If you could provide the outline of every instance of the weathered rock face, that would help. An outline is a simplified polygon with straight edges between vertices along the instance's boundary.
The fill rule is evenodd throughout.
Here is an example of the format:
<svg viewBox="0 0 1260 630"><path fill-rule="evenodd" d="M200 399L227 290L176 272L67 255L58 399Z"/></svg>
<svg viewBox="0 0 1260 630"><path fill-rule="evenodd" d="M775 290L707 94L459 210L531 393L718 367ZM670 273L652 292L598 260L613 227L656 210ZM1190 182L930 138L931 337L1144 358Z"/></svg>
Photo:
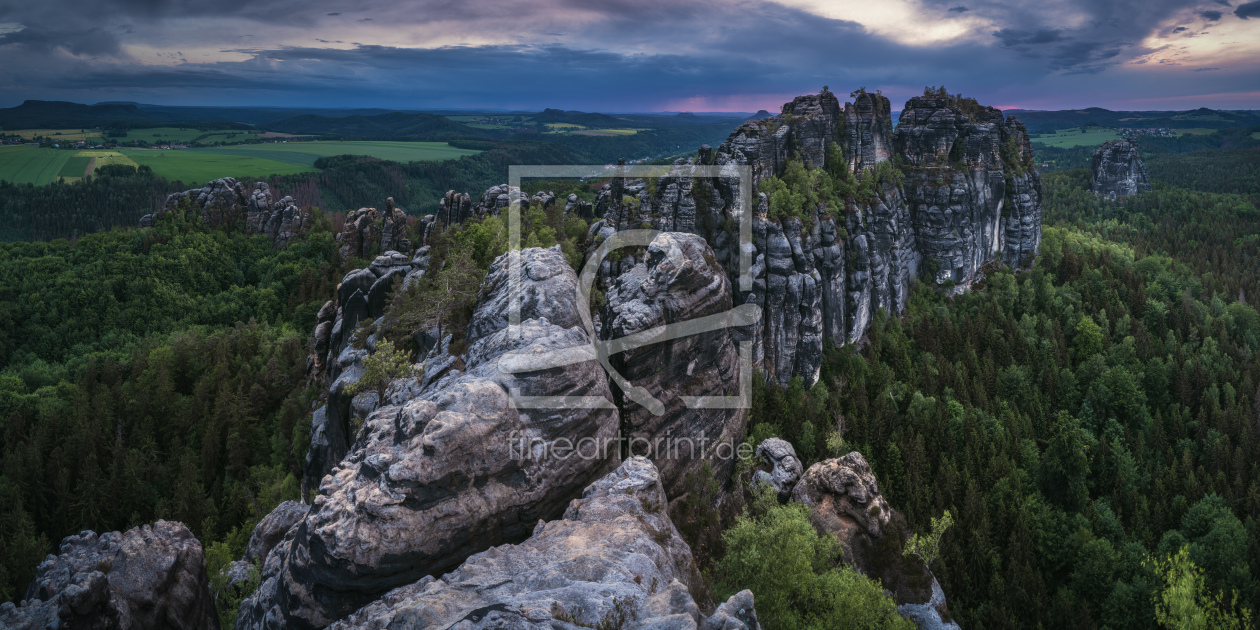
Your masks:
<svg viewBox="0 0 1260 630"><path fill-rule="evenodd" d="M296 206L291 196L275 201L267 183L258 181L251 188L232 178L224 178L207 183L203 188L174 193L168 196L160 215L185 206L198 213L203 221L213 227L242 221L249 233L266 235L278 247L283 247L303 235L310 228L312 220L308 214ZM153 215L145 215L140 222L141 227L151 227L157 218Z"/></svg>
<svg viewBox="0 0 1260 630"><path fill-rule="evenodd" d="M315 376L324 376L328 386L327 404L315 411L312 418L311 444L304 463L303 494L314 492L320 481L348 451L353 438L349 434L353 408L352 397L345 394L346 388L357 381L362 373L362 359L368 356L370 349L356 349L352 344L354 332L362 323L374 321L383 315L391 294L397 288L419 280L428 268L428 247L422 247L412 259L397 251L387 251L374 259L368 268L349 271L338 286L337 300L326 303L319 311L313 335Z"/></svg>
<svg viewBox="0 0 1260 630"><path fill-rule="evenodd" d="M1113 199L1131 196L1151 189L1148 173L1141 158L1136 142L1130 139L1123 138L1106 142L1097 149L1092 158L1091 165L1091 189L1095 194Z"/></svg>
<svg viewBox="0 0 1260 630"><path fill-rule="evenodd" d="M570 499L621 461L616 441L617 417L608 385L577 314L577 278L558 248L521 251L526 294L547 295L545 300L523 301L520 328L508 329L505 310L480 306L508 302L510 255L504 255L492 265L468 331L462 369L451 369L425 388L391 387L386 404L372 412L355 438L355 449L323 478L310 512L269 555L260 588L241 608L238 625L243 628L322 628L400 586L453 569L470 555L499 544L525 540L538 520L559 517ZM527 402L558 396L585 396L609 401L604 408L547 408ZM574 363L555 366L556 354L572 356ZM530 291L533 284L547 285L547 291ZM406 391L410 397L389 394Z"/></svg>
<svg viewBox="0 0 1260 630"><path fill-rule="evenodd" d="M687 475L709 461L718 480L723 483L730 476L735 460L733 449L745 433L747 409L688 408L683 397L738 397L740 393L739 352L730 329L723 329L651 343L610 357L612 366L634 387L643 389L665 405L660 415L629 399L624 391L618 390L624 434L632 455L649 453L672 497ZM616 279L607 294L601 336L610 340L654 330L653 336L664 338L663 326L727 312L732 308L730 282L704 239L692 234L668 232L657 235L646 250L644 260Z"/></svg>
<svg viewBox="0 0 1260 630"><path fill-rule="evenodd" d="M950 620L943 593L929 569L915 557L907 558L901 553L911 533L903 516L892 509L880 491L875 477L863 456L855 452L842 457L813 464L805 473L792 491L792 498L811 508L812 519L819 528L836 536L843 548L845 561L864 574L881 582L885 589L891 592L899 605L899 612L915 621L920 627L957 628Z"/></svg>
<svg viewBox="0 0 1260 630"><path fill-rule="evenodd" d="M100 535L87 531L63 539L58 556L49 555L41 564L21 606L7 603L0 607L0 627L13 630L31 630L62 627L101 629L176 629L199 630L218 627L201 545L182 523L159 521L154 525L137 527L124 533L112 532Z"/></svg>
<svg viewBox="0 0 1260 630"><path fill-rule="evenodd" d="M263 562L269 553L284 537L291 528L302 520L308 512L310 506L296 501L285 501L274 509L255 526L247 545L245 560L252 562Z"/></svg>
<svg viewBox="0 0 1260 630"><path fill-rule="evenodd" d="M762 469L757 470L753 479L754 484L761 483L766 483L775 488L780 498L785 500L790 497L802 474L803 467L791 444L779 438L769 438L757 446L755 454L764 467L769 467L769 471Z"/></svg>
<svg viewBox="0 0 1260 630"><path fill-rule="evenodd" d="M759 630L751 592L742 591L705 618L689 592L698 577L689 549L665 513L665 495L655 468L646 458L634 457L586 489L581 498L571 502L562 519L536 525L530 538L519 545L503 545L472 556L460 567L436 581L431 576L396 590L333 625L330 630L402 628L536 628L540 630L577 625L592 627L624 616L626 628L697 628L705 630Z"/></svg>
<svg viewBox="0 0 1260 630"><path fill-rule="evenodd" d="M411 243L406 239L407 217L403 211L395 207L393 197L386 199L386 208L382 211L372 208L361 208L347 215L341 231L336 238L336 242L341 243L340 254L344 260L351 257L370 258L377 252L399 251L408 256L411 249Z"/></svg>
<svg viewBox="0 0 1260 630"><path fill-rule="evenodd" d="M1005 264L1020 265L1035 252L1040 240L1040 177L1032 167L1032 150L1024 125L1013 117L1004 120L1001 111L986 107L967 115L951 105L948 99L936 97L915 97L908 100L893 138L894 150L915 168L909 171L904 194L917 232L919 250L924 258L935 262L937 283L949 281L964 286L976 279L983 263L1000 258Z"/></svg>
<svg viewBox="0 0 1260 630"><path fill-rule="evenodd" d="M978 278L982 264L992 260L1024 265L1036 251L1040 240L1040 178L1032 168L1032 150L1023 124L988 107L968 116L944 98L911 98L894 131L887 98L864 92L842 107L832 93L802 96L785 105L780 116L743 123L718 149L700 148L699 164L729 167L720 178L696 179L690 163L680 160L650 193L642 186L632 207L613 188L630 185L615 178L610 185L605 216L590 231L606 238L614 231L644 227L694 233L706 238L736 289L734 303L760 305L764 318L746 337L754 343L754 363L773 382L785 384L798 375L809 387L818 377L825 342L840 344L859 341L879 312L900 313L907 304L910 284L927 268L936 268L934 281L964 287ZM848 203L841 217L818 207L805 218L770 219L764 197L752 195L751 291L737 287L740 269L738 165L750 165L754 182L781 173L794 155L810 166L826 166L828 146L835 142L849 167L861 173L898 156L906 178L900 186L885 180L872 199ZM629 255L607 266L601 277L611 280L641 262Z"/></svg>

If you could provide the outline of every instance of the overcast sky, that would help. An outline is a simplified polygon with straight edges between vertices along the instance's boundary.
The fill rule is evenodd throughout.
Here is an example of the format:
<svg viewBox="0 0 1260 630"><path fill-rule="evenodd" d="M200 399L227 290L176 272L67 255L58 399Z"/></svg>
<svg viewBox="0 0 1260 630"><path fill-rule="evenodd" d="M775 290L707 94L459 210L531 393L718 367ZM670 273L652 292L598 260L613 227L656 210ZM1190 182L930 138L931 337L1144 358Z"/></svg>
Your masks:
<svg viewBox="0 0 1260 630"><path fill-rule="evenodd" d="M896 108L926 84L942 85L995 106L1050 110L1098 106L1116 109L1260 108L1260 0L873 0L826 2L819 0L528 0L513 3L459 0L0 0L0 106L14 106L29 98L86 102L126 100L157 104L425 108L580 109L590 111L776 111L783 101L826 85L842 95L860 86L890 95Z"/></svg>

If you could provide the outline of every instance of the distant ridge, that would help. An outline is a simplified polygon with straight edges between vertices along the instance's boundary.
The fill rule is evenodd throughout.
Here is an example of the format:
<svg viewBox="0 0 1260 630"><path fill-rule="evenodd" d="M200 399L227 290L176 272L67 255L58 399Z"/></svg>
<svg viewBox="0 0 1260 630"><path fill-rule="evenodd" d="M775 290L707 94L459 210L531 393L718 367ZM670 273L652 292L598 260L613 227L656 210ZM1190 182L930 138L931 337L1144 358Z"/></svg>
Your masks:
<svg viewBox="0 0 1260 630"><path fill-rule="evenodd" d="M343 117L331 117L316 115L303 115L267 124L266 128L284 133L373 137L391 136L433 138L474 137L489 137L495 135L484 130L471 127L438 115L415 112L395 112L370 116L354 115Z"/></svg>
<svg viewBox="0 0 1260 630"><path fill-rule="evenodd" d="M27 100L20 105L12 108L0 109L0 128L9 129L95 127L118 121L139 121L162 120L158 116L140 109L135 104L107 103L91 105L60 101Z"/></svg>
<svg viewBox="0 0 1260 630"><path fill-rule="evenodd" d="M557 109L547 108L542 112L531 116L532 120L540 124L553 123L562 123L575 124L592 127L615 127L625 125L626 120L599 113L588 113L577 111L566 111Z"/></svg>
<svg viewBox="0 0 1260 630"><path fill-rule="evenodd" d="M1005 110L1005 114L1015 114L1031 131L1041 132L1082 126L1092 122L1105 127L1136 128L1159 128L1188 129L1193 128L1222 129L1260 125L1260 112L1248 111L1212 110L1208 108L1180 111L1116 111L1095 107L1073 110L1045 111L1013 109Z"/></svg>

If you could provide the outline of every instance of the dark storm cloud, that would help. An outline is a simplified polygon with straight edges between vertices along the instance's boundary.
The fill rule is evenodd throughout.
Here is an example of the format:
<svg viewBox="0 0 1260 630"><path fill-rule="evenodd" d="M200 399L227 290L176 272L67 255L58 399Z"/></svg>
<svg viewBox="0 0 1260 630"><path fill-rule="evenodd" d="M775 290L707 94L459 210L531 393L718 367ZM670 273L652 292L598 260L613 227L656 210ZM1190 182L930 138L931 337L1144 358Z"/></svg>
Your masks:
<svg viewBox="0 0 1260 630"><path fill-rule="evenodd" d="M1223 15L1221 11L1207 10L1199 13L1199 16L1207 20L1212 21L1219 21Z"/></svg>
<svg viewBox="0 0 1260 630"><path fill-rule="evenodd" d="M100 28L92 28L81 31L47 30L37 27L28 27L16 31L0 35L0 51L6 47L19 48L39 54L49 54L59 48L77 56L118 56L121 52L121 46L117 36Z"/></svg>
<svg viewBox="0 0 1260 630"><path fill-rule="evenodd" d="M1251 17L1260 16L1260 0L1257 0L1245 3L1240 5L1235 9L1234 14L1243 19L1247 19Z"/></svg>
<svg viewBox="0 0 1260 630"><path fill-rule="evenodd" d="M0 4L0 22L22 24L21 30L0 35L0 91L20 100L45 93L82 100L129 95L154 101L289 104L302 100L401 107L529 107L553 105L620 111L660 108L660 103L703 95L790 94L831 84L838 91L861 85L899 90L898 99L929 82L976 94L1027 94L1070 75L1075 85L1117 86L1089 77L1146 53L1138 43L1178 17L1222 15L1190 0L1069 0L1049 6L1043 0L978 0L963 6L956 0L924 0L926 15L994 25L972 38L926 46L903 44L873 33L864 26L758 0L724 1L614 0L593 5L585 0L521 0L508 9L490 0L365 0L350 7L342 0L227 0L217 3L187 0L63 0L51 3ZM197 52L176 68L127 63L122 45L137 43L164 50L232 50L242 61L198 62ZM484 41L480 35L511 37L512 45L426 47L424 33L443 33L449 41ZM288 43L242 48L240 32L267 28L266 41ZM341 44L337 36L365 43L334 49L300 43ZM376 44L410 40L412 48ZM1200 77L1225 76L1227 72L1202 72ZM563 35L564 47L549 44ZM1244 87L1260 90L1253 78Z"/></svg>

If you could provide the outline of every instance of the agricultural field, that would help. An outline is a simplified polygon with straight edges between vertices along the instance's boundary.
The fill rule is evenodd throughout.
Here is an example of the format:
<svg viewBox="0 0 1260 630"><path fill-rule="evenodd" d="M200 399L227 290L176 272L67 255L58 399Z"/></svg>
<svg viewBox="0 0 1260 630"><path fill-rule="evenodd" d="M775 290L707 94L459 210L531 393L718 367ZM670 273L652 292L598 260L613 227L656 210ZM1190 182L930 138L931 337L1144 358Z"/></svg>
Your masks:
<svg viewBox="0 0 1260 630"><path fill-rule="evenodd" d="M587 129L584 126L572 123L545 123L545 126L552 130L559 130L563 131L572 130L578 130Z"/></svg>
<svg viewBox="0 0 1260 630"><path fill-rule="evenodd" d="M477 151L452 148L445 143L425 142L350 141L346 142L301 142L252 144L223 147L173 150L120 149L121 153L138 164L147 165L161 176L186 183L201 183L224 176L254 178L314 171L314 161L320 157L345 154L366 155L387 160L403 162L426 160L444 160L477 153Z"/></svg>
<svg viewBox="0 0 1260 630"><path fill-rule="evenodd" d="M21 136L24 140L31 140L37 137L44 137L71 142L77 141L102 142L102 131L95 129L77 129L37 129L7 130L2 133Z"/></svg>
<svg viewBox="0 0 1260 630"><path fill-rule="evenodd" d="M135 140L141 140L151 144L162 144L166 143L185 144L195 141L202 142L237 142L259 138L261 133L247 130L203 130L192 128L166 127L158 128L130 129L127 136L112 139L119 142L125 142Z"/></svg>
<svg viewBox="0 0 1260 630"><path fill-rule="evenodd" d="M67 183L78 180L83 177L89 168L94 168L93 162L93 158L76 154L67 160L59 172L59 177L64 179Z"/></svg>
<svg viewBox="0 0 1260 630"><path fill-rule="evenodd" d="M1217 132L1217 129L1203 128L1190 128L1188 129L1178 129L1174 131L1180 135L1208 135Z"/></svg>
<svg viewBox="0 0 1260 630"><path fill-rule="evenodd" d="M224 153L214 153L215 149L192 149L172 150L150 149L119 149L122 154L139 165L148 166L157 174L173 181L179 180L185 184L203 183L223 177L259 178L274 174L279 175L293 174L313 170L313 168L275 160L257 155L239 155Z"/></svg>
<svg viewBox="0 0 1260 630"><path fill-rule="evenodd" d="M1043 133L1032 136L1031 141L1035 143L1039 142L1052 147L1063 148L1068 148L1076 146L1095 146L1120 137L1120 134L1113 129L1105 128L1092 128L1084 133L1078 128L1057 130L1054 134Z"/></svg>
<svg viewBox="0 0 1260 630"><path fill-rule="evenodd" d="M608 129L586 130L585 129L572 132L579 135L600 136L625 136L634 135L641 131L646 129Z"/></svg>
<svg viewBox="0 0 1260 630"><path fill-rule="evenodd" d="M76 154L72 151L20 145L18 146L0 146L0 180L21 184L45 185L56 181L68 161ZM81 167L78 174L82 175L83 170Z"/></svg>

